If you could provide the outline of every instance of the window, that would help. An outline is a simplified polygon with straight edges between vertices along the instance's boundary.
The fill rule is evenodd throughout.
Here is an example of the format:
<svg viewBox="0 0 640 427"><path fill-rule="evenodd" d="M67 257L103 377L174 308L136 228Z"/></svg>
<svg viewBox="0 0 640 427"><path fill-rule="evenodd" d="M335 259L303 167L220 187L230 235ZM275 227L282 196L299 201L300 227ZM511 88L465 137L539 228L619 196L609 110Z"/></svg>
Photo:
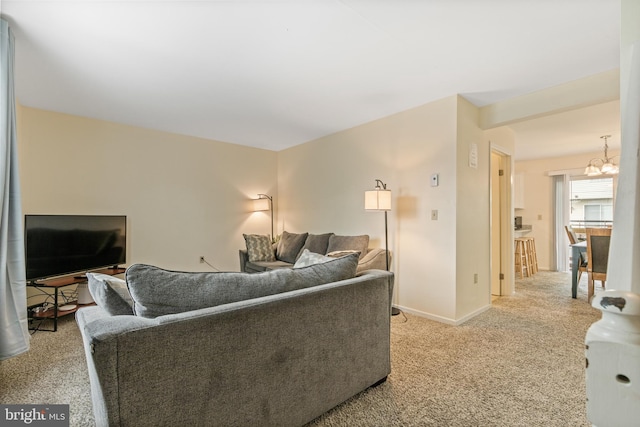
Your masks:
<svg viewBox="0 0 640 427"><path fill-rule="evenodd" d="M613 218L613 189L614 183L612 177L594 178L572 177L570 183L570 222L573 227L583 228L588 227L599 227L612 224Z"/></svg>

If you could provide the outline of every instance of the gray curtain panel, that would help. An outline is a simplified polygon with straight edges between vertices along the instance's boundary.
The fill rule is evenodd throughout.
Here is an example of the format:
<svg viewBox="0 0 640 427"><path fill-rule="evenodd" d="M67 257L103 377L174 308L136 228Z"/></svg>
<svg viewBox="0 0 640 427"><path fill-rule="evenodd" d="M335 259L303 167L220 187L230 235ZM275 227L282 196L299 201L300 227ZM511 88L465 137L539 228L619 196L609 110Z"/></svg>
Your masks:
<svg viewBox="0 0 640 427"><path fill-rule="evenodd" d="M26 302L26 286L21 204L19 182L16 133L16 115L13 74L14 56L14 38L8 23L0 18L0 209L0 361L25 352L29 350L29 338Z"/></svg>

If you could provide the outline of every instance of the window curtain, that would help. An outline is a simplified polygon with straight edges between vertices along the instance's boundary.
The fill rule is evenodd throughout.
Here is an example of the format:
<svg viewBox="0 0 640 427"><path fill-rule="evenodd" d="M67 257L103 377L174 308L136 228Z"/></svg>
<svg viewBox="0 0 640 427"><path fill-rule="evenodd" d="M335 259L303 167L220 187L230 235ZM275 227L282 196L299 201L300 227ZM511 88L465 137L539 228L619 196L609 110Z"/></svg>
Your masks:
<svg viewBox="0 0 640 427"><path fill-rule="evenodd" d="M26 285L21 205L18 171L15 98L13 85L14 41L13 35L7 21L0 19L0 210L0 361L28 351L30 338L27 321Z"/></svg>
<svg viewBox="0 0 640 427"><path fill-rule="evenodd" d="M553 221L554 229L554 245L553 243L554 254L552 261L551 270L560 271L568 271L567 260L568 256L567 251L567 246L568 242L564 226L569 224L568 197L567 185L568 179L567 175L553 175L553 189L554 217Z"/></svg>

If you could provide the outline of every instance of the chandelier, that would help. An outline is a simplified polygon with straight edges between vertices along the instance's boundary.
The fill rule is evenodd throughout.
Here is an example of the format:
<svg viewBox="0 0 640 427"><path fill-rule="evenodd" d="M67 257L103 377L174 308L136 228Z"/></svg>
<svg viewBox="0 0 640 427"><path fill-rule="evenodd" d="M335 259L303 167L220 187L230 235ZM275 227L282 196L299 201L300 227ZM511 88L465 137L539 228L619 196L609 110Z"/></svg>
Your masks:
<svg viewBox="0 0 640 427"><path fill-rule="evenodd" d="M600 137L604 140L604 158L595 158L590 160L588 165L585 170L585 174L588 176L595 176L603 174L614 175L619 173L619 167L613 162L613 158L608 158L608 144L607 139L611 137L611 135L605 135Z"/></svg>

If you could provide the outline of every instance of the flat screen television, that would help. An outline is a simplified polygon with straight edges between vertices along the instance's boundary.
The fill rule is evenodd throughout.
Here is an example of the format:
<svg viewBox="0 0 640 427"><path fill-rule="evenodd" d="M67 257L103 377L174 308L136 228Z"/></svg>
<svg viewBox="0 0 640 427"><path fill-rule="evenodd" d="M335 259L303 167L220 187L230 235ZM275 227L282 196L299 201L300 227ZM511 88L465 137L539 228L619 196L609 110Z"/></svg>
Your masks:
<svg viewBox="0 0 640 427"><path fill-rule="evenodd" d="M106 215L25 215L24 227L26 268L26 280L32 281L49 277L69 275L74 273L85 272L106 267L117 266L126 262L126 216Z"/></svg>

